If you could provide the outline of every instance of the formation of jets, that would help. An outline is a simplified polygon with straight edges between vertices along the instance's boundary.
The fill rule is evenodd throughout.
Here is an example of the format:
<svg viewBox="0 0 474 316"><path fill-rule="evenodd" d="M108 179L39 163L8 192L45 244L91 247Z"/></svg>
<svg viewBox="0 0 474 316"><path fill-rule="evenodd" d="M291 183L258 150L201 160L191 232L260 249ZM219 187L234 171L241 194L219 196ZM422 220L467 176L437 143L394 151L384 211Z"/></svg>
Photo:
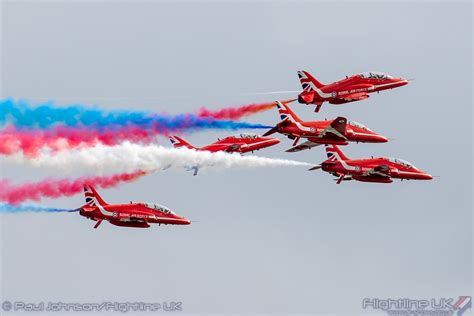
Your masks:
<svg viewBox="0 0 474 316"><path fill-rule="evenodd" d="M276 131L296 140L292 148L287 151L294 152L325 144L328 159L309 170L316 170L320 169L337 177L337 185L344 181L354 180L363 182L392 183L392 179L421 180L432 180L431 175L415 167L410 163L404 160L395 158L373 158L352 160L348 158L337 145L347 145L349 141L356 142L370 142L377 143L388 142L387 138L372 131L361 124L347 121L344 117L339 117L332 121L327 121L322 127L320 122L302 122L287 105L277 103L282 121L265 135L269 135ZM298 98L299 103L316 105L315 113L319 111L323 103L340 104L367 99L371 93L403 86L409 83L408 79L396 78L380 72L368 72L346 77L345 79L326 85L321 83L306 71L298 71L298 76L303 89ZM308 140L299 146L295 145L302 136Z"/></svg>
<svg viewBox="0 0 474 316"><path fill-rule="evenodd" d="M388 141L386 137L373 131L364 125L340 116L332 120L302 121L293 111L286 102L277 101L276 105L280 116L280 122L261 136L244 134L222 138L211 144L199 148L192 145L179 136L169 136L170 141L175 148L186 148L197 151L222 152L244 154L279 144L279 139L267 136L277 133L284 135L294 141L292 146L286 152L297 152L325 144L327 159L320 164L308 170L321 170L335 176L337 184L350 180L379 183L392 183L393 179L410 180L431 180L432 176L404 160L396 158L387 158L349 159L338 146L347 145L351 142L362 143L384 143ZM380 72L368 72L346 77L345 79L326 85L321 83L306 71L298 71L298 76L303 89L297 99L299 103L316 105L315 113L319 111L323 103L340 104L368 99L370 93L391 89L408 84L408 80L391 76ZM84 185L86 204L79 209L80 215L96 221L95 229L105 220L116 226L147 228L151 223L177 225L187 225L191 223L188 219L177 215L165 206L150 203L106 204L91 185ZM199 166L190 166L188 170L194 170L194 175L198 174ZM301 139L305 140L299 145Z"/></svg>

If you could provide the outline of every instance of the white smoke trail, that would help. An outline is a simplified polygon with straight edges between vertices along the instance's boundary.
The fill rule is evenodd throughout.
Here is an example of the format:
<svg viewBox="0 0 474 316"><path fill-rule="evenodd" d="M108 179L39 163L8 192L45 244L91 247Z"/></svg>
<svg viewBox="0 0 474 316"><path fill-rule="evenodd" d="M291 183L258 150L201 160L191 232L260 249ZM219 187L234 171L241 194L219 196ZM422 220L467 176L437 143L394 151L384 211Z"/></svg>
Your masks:
<svg viewBox="0 0 474 316"><path fill-rule="evenodd" d="M74 168L94 170L98 172L130 172L138 170L148 171L167 168L187 168L196 166L215 169L221 169L234 167L308 166L312 164L290 160L269 158L254 156L244 156L222 152L213 153L182 148L177 149L154 145L142 145L125 142L119 145L111 146L98 145L94 147L54 153L44 152L32 159L19 154L5 158L4 161L31 165L35 167L59 168L65 170L70 170Z"/></svg>

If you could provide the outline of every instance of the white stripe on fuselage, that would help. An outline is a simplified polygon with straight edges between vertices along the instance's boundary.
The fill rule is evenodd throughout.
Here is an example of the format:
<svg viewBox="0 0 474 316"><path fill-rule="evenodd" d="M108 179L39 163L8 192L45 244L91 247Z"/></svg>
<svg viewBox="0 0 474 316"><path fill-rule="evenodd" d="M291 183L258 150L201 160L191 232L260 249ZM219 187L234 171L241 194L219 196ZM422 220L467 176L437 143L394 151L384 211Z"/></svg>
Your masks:
<svg viewBox="0 0 474 316"><path fill-rule="evenodd" d="M113 212L106 211L103 207L99 202L95 195L91 196L88 197L92 199L92 201L87 204L91 204L94 203L95 205L103 215L109 216L113 217ZM87 189L86 193L94 194L91 190Z"/></svg>
<svg viewBox="0 0 474 316"><path fill-rule="evenodd" d="M311 80L309 83L312 90L313 90L322 98L332 98L332 93L326 93L317 88L313 82Z"/></svg>
<svg viewBox="0 0 474 316"><path fill-rule="evenodd" d="M395 173L398 175L420 175L420 173L418 172L413 172L403 171L399 171Z"/></svg>
<svg viewBox="0 0 474 316"><path fill-rule="evenodd" d="M347 91L346 95L350 95L356 93L360 93L369 92L376 89L386 87L393 85L399 84L401 82L392 82L390 83L382 84L378 85L374 85L366 89L366 91L361 91L351 92ZM333 98L332 93L325 93L318 89L311 82L311 87L316 91L319 96L323 98ZM344 95L340 95L341 92L338 92L336 98L339 99L344 99L345 97L345 93Z"/></svg>
<svg viewBox="0 0 474 316"><path fill-rule="evenodd" d="M374 89L388 86L399 84L402 81L397 81L399 82L393 82L384 84L376 85L373 86Z"/></svg>
<svg viewBox="0 0 474 316"><path fill-rule="evenodd" d="M222 143L220 144L230 145L228 146L236 145L240 145L240 147L244 147L245 148L244 146L250 147L252 146L256 146L262 144L268 143L274 141L271 139L267 140L264 140L252 143Z"/></svg>
<svg viewBox="0 0 474 316"><path fill-rule="evenodd" d="M361 136L374 136L374 134L366 133L354 132L354 135Z"/></svg>
<svg viewBox="0 0 474 316"><path fill-rule="evenodd" d="M256 146L262 144L269 143L273 141L274 140L262 140L264 141L254 142L256 143L245 144L249 146L247 147Z"/></svg>
<svg viewBox="0 0 474 316"><path fill-rule="evenodd" d="M279 114L286 115L288 120L296 125L296 126L300 131L311 132L312 132L312 128L310 127L304 126L302 123L295 120L290 113L281 113ZM284 121L283 119L282 123ZM315 128L314 130L316 130Z"/></svg>
<svg viewBox="0 0 474 316"><path fill-rule="evenodd" d="M114 212L110 212L105 210L103 207L103 206L96 202L97 204L97 206L100 212L104 215L114 217L113 214L114 216Z"/></svg>
<svg viewBox="0 0 474 316"><path fill-rule="evenodd" d="M137 219L130 219L134 216L130 216L126 218L120 219L120 221L124 222L128 222L147 221L147 219L164 220L177 221L181 221L185 219L176 218L162 217L156 216L151 217L151 216L145 218L141 218L137 217Z"/></svg>
<svg viewBox="0 0 474 316"><path fill-rule="evenodd" d="M356 166L352 166L350 165L344 160L339 156L338 152L332 152L331 150L330 154L331 153L335 156L337 161L339 161L345 170L352 171L358 171L356 170L360 167Z"/></svg>
<svg viewBox="0 0 474 316"><path fill-rule="evenodd" d="M312 129L309 127L307 127L303 125L299 122L296 121L292 119L293 123L297 126L299 130L307 132L312 132Z"/></svg>

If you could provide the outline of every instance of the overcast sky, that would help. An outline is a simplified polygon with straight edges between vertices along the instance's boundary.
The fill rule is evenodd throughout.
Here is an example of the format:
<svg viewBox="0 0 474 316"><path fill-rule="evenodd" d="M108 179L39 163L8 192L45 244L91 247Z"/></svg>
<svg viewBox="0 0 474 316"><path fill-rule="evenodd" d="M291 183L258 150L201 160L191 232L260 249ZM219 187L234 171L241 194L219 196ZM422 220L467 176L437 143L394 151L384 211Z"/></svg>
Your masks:
<svg viewBox="0 0 474 316"><path fill-rule="evenodd" d="M318 115L311 106L292 104L296 113L307 121L344 115L392 139L387 144L355 144L342 148L349 157L392 156L403 158L437 177L431 182L395 182L389 185L351 182L336 185L329 174L307 171L305 167L238 169L202 172L197 178L185 171L169 170L100 193L107 202L147 201L165 204L180 214L197 222L187 227L153 227L144 230L121 228L104 223L95 231L92 222L75 213L1 215L1 287L3 299L31 301L101 302L105 300L158 302L174 300L183 302L183 308L188 314L313 313L344 315L362 313L363 297L422 298L456 297L469 294L472 287L472 2L283 2L190 2L124 1L119 2L11 1L2 3L1 97L27 98L32 101L56 100L59 104L76 103L95 104L112 109L140 109L178 113L192 111L204 105L214 109L289 96L248 96L254 92L301 89L295 72L304 68L325 84L362 71L375 70L414 79L408 86L373 95L366 101L337 106L325 104ZM322 147L299 153L286 153L292 142L280 136L282 143L257 155L320 163L326 157ZM58 172L2 163L2 178L11 178L16 183L62 175ZM220 131L191 134L186 138L195 145L205 145L230 132ZM82 194L69 198L42 201L43 205L74 208L85 203ZM246 119L252 122L274 124L279 121L275 110ZM80 174L94 174L94 170L83 170ZM159 141L168 146L166 138Z"/></svg>

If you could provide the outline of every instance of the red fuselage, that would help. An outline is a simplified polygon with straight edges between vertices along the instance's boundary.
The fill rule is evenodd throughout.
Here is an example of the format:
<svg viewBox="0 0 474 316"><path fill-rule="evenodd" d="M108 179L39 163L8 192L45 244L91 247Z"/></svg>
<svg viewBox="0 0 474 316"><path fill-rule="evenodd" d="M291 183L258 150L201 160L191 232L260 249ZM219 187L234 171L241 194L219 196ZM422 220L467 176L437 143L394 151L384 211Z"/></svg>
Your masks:
<svg viewBox="0 0 474 316"><path fill-rule="evenodd" d="M188 219L175 214L168 209L159 205L142 203L131 203L129 204L122 204L90 206L87 204L80 208L80 215L96 221L107 220L112 224L117 226L136 227L140 227L144 228L149 227L149 223L177 225L187 225L191 223Z"/></svg>
<svg viewBox="0 0 474 316"><path fill-rule="evenodd" d="M322 163L321 166L322 170L337 175L348 175L352 177L352 179L365 182L377 182L388 183L392 182L391 178L414 180L431 180L432 176L399 159L387 158L373 158L369 159L347 160L329 160Z"/></svg>
<svg viewBox="0 0 474 316"><path fill-rule="evenodd" d="M388 142L387 138L374 132L363 126L355 125L350 122L348 122L345 128L340 134L346 138L346 140L340 137L335 134L327 132L324 136L323 133L333 122L333 120L327 120L323 121L297 122L283 121L276 126L277 131L282 134L289 136L291 138L305 138L314 143L327 144L346 145L350 142L360 142L381 143Z"/></svg>
<svg viewBox="0 0 474 316"><path fill-rule="evenodd" d="M327 101L332 104L339 104L362 100L368 98L368 93L378 92L384 90L396 88L408 84L408 80L401 78L395 78L388 76L372 74L364 74L354 75L333 83L325 85L319 87L309 88L300 93L298 97L298 102L305 104L320 104Z"/></svg>
<svg viewBox="0 0 474 316"><path fill-rule="evenodd" d="M281 141L277 139L269 137L262 137L254 135L247 135L243 136L231 136L220 139L216 142L206 146L196 149L198 150L214 152L222 151L231 152L244 153L251 152L278 144Z"/></svg>

